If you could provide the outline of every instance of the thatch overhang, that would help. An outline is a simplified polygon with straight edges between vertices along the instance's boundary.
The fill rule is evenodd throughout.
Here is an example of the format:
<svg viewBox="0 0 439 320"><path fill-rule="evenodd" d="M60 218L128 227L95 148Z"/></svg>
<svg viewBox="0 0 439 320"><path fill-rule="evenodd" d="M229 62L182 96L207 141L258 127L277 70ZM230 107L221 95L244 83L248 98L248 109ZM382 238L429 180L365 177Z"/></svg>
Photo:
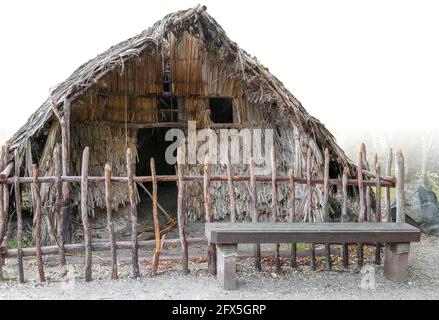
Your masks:
<svg viewBox="0 0 439 320"><path fill-rule="evenodd" d="M355 168L344 152L337 144L334 137L322 123L308 113L302 105L267 68L263 67L256 58L251 56L232 41L228 37L222 28L206 11L205 7L199 5L193 8L169 14L149 28L138 35L114 46L81 66L66 80L55 87L48 98L38 110L32 115L24 126L14 134L11 140L11 150L18 148L22 153L30 139L39 135L41 131L49 126L55 118L52 106L54 104L62 111L62 106L66 101L73 102L92 88L106 75L113 70L123 70L125 64L131 59L139 57L147 51L153 51L161 55L171 33L177 38L185 32L199 39L202 45L214 52L218 59L226 61L229 67L230 76L239 77L242 82L243 92L249 102L269 108L264 112L275 112L279 114L279 125L286 126L294 125L302 135L306 135L316 143L316 154L321 160L324 147L330 148L332 173L340 174L344 166Z"/></svg>

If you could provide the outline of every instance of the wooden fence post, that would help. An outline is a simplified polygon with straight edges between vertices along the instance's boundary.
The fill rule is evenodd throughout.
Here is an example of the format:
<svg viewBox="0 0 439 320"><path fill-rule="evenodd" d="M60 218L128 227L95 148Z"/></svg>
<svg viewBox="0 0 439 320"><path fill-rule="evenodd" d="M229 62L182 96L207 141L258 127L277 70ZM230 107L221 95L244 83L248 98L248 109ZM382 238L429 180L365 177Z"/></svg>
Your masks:
<svg viewBox="0 0 439 320"><path fill-rule="evenodd" d="M396 211L396 222L405 222L405 196L404 189L405 185L404 176L405 172L404 163L404 159L403 155L402 150L398 150L396 154Z"/></svg>
<svg viewBox="0 0 439 320"><path fill-rule="evenodd" d="M249 210L251 214L252 218L252 223L258 223L258 215L256 203L257 203L256 177L255 173L256 167L255 159L251 158L250 161L249 171L250 175L250 197ZM261 255L260 244L254 244L254 256L255 262L254 260L256 270L260 271L262 270L261 263Z"/></svg>
<svg viewBox="0 0 439 320"><path fill-rule="evenodd" d="M296 214L295 201L296 201L295 190L294 169L289 169L288 176L289 174L289 183L290 205L290 209L289 222L291 223L295 223L296 219ZM297 243L292 243L291 246L291 251L290 264L291 268L297 268Z"/></svg>
<svg viewBox="0 0 439 320"><path fill-rule="evenodd" d="M357 175L359 191L360 205L359 221L360 223L365 222L367 218L367 214L365 198L365 193L363 181L363 152L360 148L357 170ZM357 248L357 263L360 268L363 266L363 243L358 243Z"/></svg>
<svg viewBox="0 0 439 320"><path fill-rule="evenodd" d="M35 214L34 212L35 218L35 242L36 252L40 281L45 283L45 278L43 266L41 247L41 217L42 213L41 206L40 187L40 183L38 179L38 170L37 165L34 164L32 167L32 171L34 187L35 191Z"/></svg>
<svg viewBox="0 0 439 320"><path fill-rule="evenodd" d="M112 170L109 164L107 163L104 168L105 182L105 196L107 216L107 225L110 237L111 249L111 255L112 261L111 260L112 273L111 277L113 281L118 279L117 262L117 251L115 234L112 215L112 207L111 186L111 182Z"/></svg>
<svg viewBox="0 0 439 320"><path fill-rule="evenodd" d="M17 149L14 153L15 169L14 185L15 191L15 198L17 221L17 236L16 234L17 240L17 259L19 279L19 283L24 283L23 257L22 247L23 235L23 221L22 216L21 193L21 187L19 182L20 166L20 158ZM3 186L7 188L7 185Z"/></svg>
<svg viewBox="0 0 439 320"><path fill-rule="evenodd" d="M390 187L386 187L385 192L386 212L386 222L391 222L391 206L390 191ZM386 169L386 176L391 176L392 165L393 157L393 151L391 148L389 151L387 166Z"/></svg>
<svg viewBox="0 0 439 320"><path fill-rule="evenodd" d="M133 157L131 148L127 148L127 170L128 184L130 203L131 229L132 251L132 259L133 277L136 278L140 277L139 265L138 260L138 240L137 211L137 202L135 189L135 185L133 179L134 174L133 171Z"/></svg>
<svg viewBox="0 0 439 320"><path fill-rule="evenodd" d="M8 187L6 186L8 185L0 185L0 238L0 246L2 241L5 228L6 228L7 214L4 209L4 194L3 189ZM4 145L1 150L0 161L0 171L4 170L6 166L6 164L4 161L4 154L5 150ZM1 252L0 253L0 281L4 280L3 275L3 258Z"/></svg>
<svg viewBox="0 0 439 320"><path fill-rule="evenodd" d="M60 147L58 143L55 147L53 155L54 166L55 178L55 184L57 192L56 208L58 216L57 234L57 238L59 249L60 275L63 276L67 274L66 265L64 244L64 223L63 225L64 217L64 211L62 197L63 199L62 177L62 170L60 154Z"/></svg>
<svg viewBox="0 0 439 320"><path fill-rule="evenodd" d="M274 146L272 146L271 151L271 164L272 172L271 183L272 189L271 218L272 222L277 222L278 218L278 211L277 200L278 196L277 189L277 168L275 154L275 150ZM276 242L275 252L276 268L276 272L280 272L281 270L280 251L280 244Z"/></svg>
<svg viewBox="0 0 439 320"><path fill-rule="evenodd" d="M377 154L375 154L375 162L376 184L376 195L375 193L376 199L376 222L381 222L381 168L380 164L378 160ZM375 259L375 264L380 265L381 261L381 245L379 242L376 244Z"/></svg>
<svg viewBox="0 0 439 320"><path fill-rule="evenodd" d="M85 281L89 283L92 279L92 250L91 231L91 227L88 215L88 178L89 156L89 149L90 148L86 147L83 152L82 163L81 188L81 214L84 231L85 253Z"/></svg>
<svg viewBox="0 0 439 320"><path fill-rule="evenodd" d="M342 207L341 218L341 222L344 223L348 222L347 207L347 198L348 200L347 191L347 184L349 169L348 167L344 167L343 171L342 182ZM342 252L343 266L344 268L348 268L349 262L349 256L348 243L343 243L342 246Z"/></svg>
<svg viewBox="0 0 439 320"><path fill-rule="evenodd" d="M230 202L231 222L235 223L237 219L236 204L236 196L232 179L232 170L231 161L230 144L228 143L227 157L227 161L226 165L227 173L228 186L229 192Z"/></svg>
<svg viewBox="0 0 439 320"><path fill-rule="evenodd" d="M214 221L210 192L211 174L211 165L208 153L206 154L204 164L204 184L203 182L204 190L204 198L206 219L206 223L213 223ZM208 267L209 271L212 275L216 275L217 270L216 269L216 245L212 243L208 243Z"/></svg>
<svg viewBox="0 0 439 320"><path fill-rule="evenodd" d="M157 274L161 248L160 225L158 214L157 186L156 173L155 163L154 158L151 158L150 163L152 180L153 192L153 215L154 229L156 245L155 250L153 257L152 270L152 274L155 275Z"/></svg>
<svg viewBox="0 0 439 320"><path fill-rule="evenodd" d="M183 274L185 275L189 273L188 260L188 247L185 230L186 228L186 220L184 210L184 192L185 188L184 175L184 155L180 146L177 150L177 159L178 181L178 201L177 216L178 220L179 232L180 241L182 249L182 264Z"/></svg>
<svg viewBox="0 0 439 320"><path fill-rule="evenodd" d="M329 187L328 183L329 179L329 152L328 148L325 148L324 153L324 199L323 206L324 216L324 220L327 224L328 223L330 222L329 211ZM327 243L325 247L325 257L327 269L330 270L331 268L331 254L330 243Z"/></svg>
<svg viewBox="0 0 439 320"><path fill-rule="evenodd" d="M307 205L308 203L307 210L308 222L312 223L314 222L312 208L312 195L313 189L312 191L311 176L311 148L308 147L307 151L306 168L306 175L308 191L308 200ZM311 248L311 264L312 270L314 270L315 271L317 267L316 263L315 244L311 242L310 250Z"/></svg>
<svg viewBox="0 0 439 320"><path fill-rule="evenodd" d="M365 185L365 189L366 211L365 221L372 221L371 216L372 218L372 206L371 189L369 185ZM363 165L362 163L362 168L368 171L370 171L370 167L369 163L367 159L367 155L365 143L361 144L362 155L362 159ZM367 180L367 176L365 179Z"/></svg>

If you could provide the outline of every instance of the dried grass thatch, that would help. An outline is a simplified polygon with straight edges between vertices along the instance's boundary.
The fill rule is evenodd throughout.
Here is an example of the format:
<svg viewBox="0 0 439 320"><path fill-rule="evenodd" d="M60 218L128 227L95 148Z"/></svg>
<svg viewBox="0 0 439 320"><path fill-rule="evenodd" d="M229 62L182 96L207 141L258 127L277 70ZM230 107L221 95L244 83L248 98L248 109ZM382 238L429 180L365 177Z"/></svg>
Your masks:
<svg viewBox="0 0 439 320"><path fill-rule="evenodd" d="M101 136L119 137L114 148L122 147L122 138L108 128L94 122L105 121L145 122L157 121L149 110L156 107L156 97L162 93L164 75L169 72L173 78L172 94L185 98L186 120L196 120L199 126L207 126L203 112L204 102L200 97L216 95L233 97L236 111L237 122L251 126L261 125L265 127L279 129L276 144L279 173L285 173L293 162L296 174L302 175L305 149L309 147L313 149L313 165L315 174L321 173L323 149L328 148L331 155L331 176L340 176L343 166L354 167L325 126L307 112L301 104L268 69L262 66L256 58L251 56L228 38L221 26L207 13L205 7L199 5L190 9L176 12L168 15L140 34L114 46L83 65L53 90L44 104L30 117L28 121L12 138L11 150L18 148L22 154L26 151L31 154L29 141L34 140L44 131L57 135L53 130L54 117L52 103L61 109L66 100L72 103L72 114L72 148L82 148L87 140L80 137L90 128L75 126L75 122L90 121L89 125L99 141L108 141ZM148 96L137 96L135 100L130 102L123 96L108 96L104 103L96 91L104 89L108 92L129 92L137 95L147 92ZM215 186L213 192L220 197L216 210L221 218L226 215L227 199L218 195L227 194L226 186ZM271 201L262 187L258 195L258 201L267 204ZM244 204L241 213L245 215L246 187L242 184L239 196ZM92 202L100 206L102 198L101 191L97 188ZM51 153L54 143L47 143L40 160ZM96 159L96 173L100 175L105 159ZM123 154L113 157L106 152L113 162L123 161ZM281 188L279 201L286 201L286 189ZM198 217L197 200L194 196L193 216ZM83 151L78 149L72 159L74 167L77 156ZM130 135L130 144L136 145L135 135ZM127 199L117 198L117 205L122 205ZM202 193L195 186L187 192ZM245 173L247 168L237 168L237 173ZM317 195L321 199L321 190L315 187ZM224 172L224 168L216 167L215 172ZM197 172L200 168L187 168L191 172ZM305 206L303 200L298 208ZM123 167L121 162L116 167Z"/></svg>

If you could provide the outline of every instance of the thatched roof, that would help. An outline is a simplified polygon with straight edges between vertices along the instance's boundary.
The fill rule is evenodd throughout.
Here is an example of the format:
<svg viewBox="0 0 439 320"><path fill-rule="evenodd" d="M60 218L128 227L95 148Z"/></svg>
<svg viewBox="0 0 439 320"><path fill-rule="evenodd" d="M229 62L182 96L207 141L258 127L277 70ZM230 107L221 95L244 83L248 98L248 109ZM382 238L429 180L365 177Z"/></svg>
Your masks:
<svg viewBox="0 0 439 320"><path fill-rule="evenodd" d="M285 88L283 84L254 58L240 48L237 44L229 39L220 25L206 12L206 8L199 5L190 9L176 12L168 15L140 34L116 45L81 66L66 80L58 85L38 110L30 117L28 121L11 139L11 149L23 147L28 139L39 133L54 117L52 103L61 108L65 100L73 101L80 96L106 74L118 67L122 67L131 58L140 56L146 50L154 48L160 53L167 40L167 34L171 32L178 35L185 31L203 40L205 44L213 44L222 50L216 50L216 54L230 65L233 73L242 79L246 97L254 103L272 108L281 115L280 119L285 119L285 126L290 121L294 123L301 133L307 135L315 140L321 151L325 146L329 148L332 155L338 158L340 165L352 165L341 148L337 145L333 136L318 120L310 115L296 98Z"/></svg>

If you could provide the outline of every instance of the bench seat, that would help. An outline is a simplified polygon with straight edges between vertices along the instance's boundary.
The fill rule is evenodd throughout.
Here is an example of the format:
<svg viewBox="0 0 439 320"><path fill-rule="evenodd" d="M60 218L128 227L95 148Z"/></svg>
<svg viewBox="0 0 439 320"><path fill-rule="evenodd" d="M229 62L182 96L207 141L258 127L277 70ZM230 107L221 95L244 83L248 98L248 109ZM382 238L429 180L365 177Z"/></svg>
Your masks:
<svg viewBox="0 0 439 320"><path fill-rule="evenodd" d="M236 289L236 266L237 244L242 243L297 243L301 242L310 243L340 244L345 243L386 243L384 267L384 276L396 282L402 282L406 279L410 242L420 242L420 230L406 223L375 223L370 222L366 223L205 223L205 233L209 243L217 244L217 277L225 289Z"/></svg>

